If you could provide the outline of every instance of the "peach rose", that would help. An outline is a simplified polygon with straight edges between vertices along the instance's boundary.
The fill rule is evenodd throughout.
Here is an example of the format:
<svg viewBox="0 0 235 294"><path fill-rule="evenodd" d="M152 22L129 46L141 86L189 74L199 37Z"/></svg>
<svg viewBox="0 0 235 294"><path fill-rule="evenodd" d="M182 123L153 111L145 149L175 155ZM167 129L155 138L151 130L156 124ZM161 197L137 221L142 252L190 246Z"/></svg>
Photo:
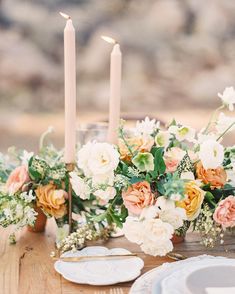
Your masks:
<svg viewBox="0 0 235 294"><path fill-rule="evenodd" d="M220 202L213 215L213 219L214 219L216 223L220 224L224 228L230 227L234 227L235 225L235 196L228 196L228 197L221 201Z"/></svg>
<svg viewBox="0 0 235 294"><path fill-rule="evenodd" d="M150 185L147 181L143 181L132 185L126 190L128 191L123 192L122 195L124 201L124 205L125 205L129 212L135 215L140 215L143 209L144 208L150 206L154 204L154 195L151 191L151 189Z"/></svg>
<svg viewBox="0 0 235 294"><path fill-rule="evenodd" d="M12 171L6 183L6 187L9 194L12 195L19 191L23 189L25 184L30 181L30 180L26 166L19 166Z"/></svg>
<svg viewBox="0 0 235 294"><path fill-rule="evenodd" d="M37 206L50 215L56 217L54 218L59 218L64 216L65 215L67 211L65 203L65 199L67 198L67 194L64 190L60 189L55 189L57 188L51 183L44 186L39 186L35 191L37 198Z"/></svg>
<svg viewBox="0 0 235 294"><path fill-rule="evenodd" d="M150 136L140 136L138 137L127 138L126 140L128 145L130 146L131 150L133 153L137 151L142 152L149 152L154 144L154 139ZM131 155L130 151L122 139L120 139L118 143L119 151L121 160L128 161L130 161L132 156Z"/></svg>
<svg viewBox="0 0 235 294"><path fill-rule="evenodd" d="M199 162L196 166L196 175L198 179L203 180L201 181L205 184L210 184L212 190L213 189L218 188L222 188L225 184L227 179L227 175L225 170L221 167L219 167L215 169L204 169L204 168L201 162Z"/></svg>
<svg viewBox="0 0 235 294"><path fill-rule="evenodd" d="M178 147L172 147L171 149L164 154L164 159L166 166L166 171L171 173L175 172L180 162L183 158L185 156L186 152Z"/></svg>
<svg viewBox="0 0 235 294"><path fill-rule="evenodd" d="M197 218L198 214L199 215L204 198L206 192L201 189L195 181L190 181L185 184L185 199L176 203L177 206L185 209L187 217L188 220L191 221Z"/></svg>

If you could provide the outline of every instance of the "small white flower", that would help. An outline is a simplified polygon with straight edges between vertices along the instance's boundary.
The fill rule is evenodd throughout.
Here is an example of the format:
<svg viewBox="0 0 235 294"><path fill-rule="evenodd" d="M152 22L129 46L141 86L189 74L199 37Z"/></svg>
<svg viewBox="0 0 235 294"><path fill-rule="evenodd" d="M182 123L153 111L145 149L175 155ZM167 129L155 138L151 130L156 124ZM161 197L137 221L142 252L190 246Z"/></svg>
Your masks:
<svg viewBox="0 0 235 294"><path fill-rule="evenodd" d="M205 169L214 169L218 167L223 163L224 155L224 149L222 145L216 141L214 140L207 140L200 145L199 158L201 160L202 164Z"/></svg>
<svg viewBox="0 0 235 294"><path fill-rule="evenodd" d="M27 191L29 192L23 192L20 194L20 198L26 202L27 203L29 203L36 199L36 197L37 196L33 195L33 191L31 190Z"/></svg>
<svg viewBox="0 0 235 294"><path fill-rule="evenodd" d="M70 182L74 191L81 199L86 200L84 199L89 199L90 195L91 192L89 187L87 183L80 177L75 173L77 172L70 172Z"/></svg>
<svg viewBox="0 0 235 294"><path fill-rule="evenodd" d="M193 172L188 171L186 172L182 172L180 178L184 180L195 180L195 177Z"/></svg>
<svg viewBox="0 0 235 294"><path fill-rule="evenodd" d="M84 174L88 177L107 174L114 171L117 167L119 163L119 154L117 150L113 145L106 143L98 143L95 142L91 143L87 143L78 153L78 166L83 170Z"/></svg>
<svg viewBox="0 0 235 294"><path fill-rule="evenodd" d="M157 147L162 147L167 148L169 145L171 136L169 132L167 131L159 131L157 135L155 137L155 142Z"/></svg>
<svg viewBox="0 0 235 294"><path fill-rule="evenodd" d="M230 111L233 111L234 110L235 98L235 91L233 87L226 87L224 91L223 90L223 94L218 93L218 97L220 97L221 98L224 105L227 106Z"/></svg>
<svg viewBox="0 0 235 294"><path fill-rule="evenodd" d="M173 208L175 209L169 209L160 211L159 216L161 220L168 223L172 225L174 229L175 230L183 226L183 221L187 219L187 218L186 214L185 209L178 207Z"/></svg>
<svg viewBox="0 0 235 294"><path fill-rule="evenodd" d="M182 195L179 193L173 193L170 195L170 199L174 201L180 201L182 199Z"/></svg>
<svg viewBox="0 0 235 294"><path fill-rule="evenodd" d="M127 218L124 224L123 225L123 232L126 238L131 242L138 243L136 244L141 244L143 241L143 229L144 231L143 223L138 221L138 219L131 217L127 217Z"/></svg>
<svg viewBox="0 0 235 294"><path fill-rule="evenodd" d="M31 158L34 154L34 152L28 152L25 150L24 149L22 156L20 157L22 164L23 165L28 166L28 163Z"/></svg>
<svg viewBox="0 0 235 294"><path fill-rule="evenodd" d="M135 133L138 135L149 135L153 134L155 130L159 128L160 124L160 122L156 122L156 120L154 119L150 120L149 117L146 117L145 120L139 121L138 120L136 124Z"/></svg>
<svg viewBox="0 0 235 294"><path fill-rule="evenodd" d="M161 196L157 198L156 206L160 208L162 210L170 209L174 209L175 207L175 203L174 201L163 196Z"/></svg>
<svg viewBox="0 0 235 294"><path fill-rule="evenodd" d="M63 239L64 240L69 234L69 225L67 224L65 224L61 227L57 227L56 236L56 243L58 247Z"/></svg>
<svg viewBox="0 0 235 294"><path fill-rule="evenodd" d="M141 248L145 254L148 254L154 256L165 256L165 255L173 250L173 245L171 241L170 240L166 240L157 242L154 242L150 240L146 239L142 245L141 244Z"/></svg>
<svg viewBox="0 0 235 294"><path fill-rule="evenodd" d="M223 134L228 128L230 130L228 131L233 131L235 128L235 118L233 117L226 116L224 113L220 113L220 114L217 121L216 126L216 130L217 130L219 134Z"/></svg>
<svg viewBox="0 0 235 294"><path fill-rule="evenodd" d="M105 202L106 203L110 200L114 198L116 195L116 189L113 187L110 186L105 189L106 190L100 189L98 190L93 193L93 194L101 200Z"/></svg>
<svg viewBox="0 0 235 294"><path fill-rule="evenodd" d="M157 217L159 213L160 210L158 206L154 205L147 207L145 207L142 211L140 216L140 220L145 219L152 219Z"/></svg>
<svg viewBox="0 0 235 294"><path fill-rule="evenodd" d="M92 186L95 187L101 185L108 185L112 186L114 183L114 172L110 172L106 174L101 174L93 175L92 180Z"/></svg>
<svg viewBox="0 0 235 294"><path fill-rule="evenodd" d="M175 135L176 139L181 142L182 141L187 140L185 141L193 142L196 134L195 129L192 128L187 126L170 126L168 130L171 134Z"/></svg>

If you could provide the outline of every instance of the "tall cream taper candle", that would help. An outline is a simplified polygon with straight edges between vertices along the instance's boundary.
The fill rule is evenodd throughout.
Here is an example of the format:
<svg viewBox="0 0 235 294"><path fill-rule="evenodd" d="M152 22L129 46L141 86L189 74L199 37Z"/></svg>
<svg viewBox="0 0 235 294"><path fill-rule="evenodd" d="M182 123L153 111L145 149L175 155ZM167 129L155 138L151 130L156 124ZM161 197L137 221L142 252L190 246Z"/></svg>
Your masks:
<svg viewBox="0 0 235 294"><path fill-rule="evenodd" d="M122 58L122 54L120 50L120 46L115 40L111 38L106 36L101 36L103 37L101 38L110 43L113 43L114 45L111 55L110 68L110 90L109 113L109 122L107 140L109 143L116 144L118 143L118 131L120 120L120 113L121 91L121 78Z"/></svg>
<svg viewBox="0 0 235 294"><path fill-rule="evenodd" d="M75 163L76 143L76 63L75 34L75 30L71 18L65 14L61 13L61 15L67 19L67 22L64 31L64 72L65 94L65 150L64 159L65 163Z"/></svg>

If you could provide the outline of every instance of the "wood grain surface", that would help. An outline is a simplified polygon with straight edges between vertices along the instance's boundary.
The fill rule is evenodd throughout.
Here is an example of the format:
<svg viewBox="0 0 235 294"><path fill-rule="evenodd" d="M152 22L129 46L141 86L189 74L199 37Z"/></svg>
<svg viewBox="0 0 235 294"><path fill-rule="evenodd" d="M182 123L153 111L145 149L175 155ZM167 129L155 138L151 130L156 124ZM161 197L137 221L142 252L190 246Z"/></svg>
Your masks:
<svg viewBox="0 0 235 294"><path fill-rule="evenodd" d="M84 285L80 285L69 282L62 278L59 274L55 272L53 265L54 261L50 257L50 252L54 250L55 232L55 225L53 220L49 220L45 233L36 233L28 232L26 228L17 233L17 244L13 245L9 245L8 237L11 232L11 229L0 229L0 294L76 294L87 294L94 293L98 291L105 291L104 294L110 294L110 289L122 287L124 294L128 293L133 282L104 287L96 287ZM198 236L195 234L189 233L184 243L179 244L175 246L175 251L183 254L189 257L203 254L220 255L235 258L235 237L228 237L224 246L219 246L211 250L207 250L200 244ZM96 245L103 245L111 248L122 247L138 254L144 261L145 265L142 273L146 272L160 265L165 262L172 262L169 258L154 257L146 255L141 252L139 247L134 244L130 243L123 237L112 239L105 243L99 242Z"/></svg>

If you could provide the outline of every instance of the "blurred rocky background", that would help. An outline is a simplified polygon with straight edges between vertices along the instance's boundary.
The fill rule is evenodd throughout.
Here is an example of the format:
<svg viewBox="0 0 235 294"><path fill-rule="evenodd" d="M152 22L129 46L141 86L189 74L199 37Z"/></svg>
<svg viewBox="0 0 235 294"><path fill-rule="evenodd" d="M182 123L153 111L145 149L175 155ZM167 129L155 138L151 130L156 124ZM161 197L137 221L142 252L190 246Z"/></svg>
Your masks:
<svg viewBox="0 0 235 294"><path fill-rule="evenodd" d="M65 22L57 12L62 11L72 16L77 34L77 62L78 116L82 122L87 121L106 120L108 109L109 83L109 57L112 47L100 39L100 35L110 35L120 42L123 55L123 66L122 111L124 116L140 117L147 114L166 120L173 116L199 127L207 119L209 110L218 105L217 92L222 91L225 86L235 85L235 1L227 0L69 0L0 0L0 129L1 135L0 150L5 150L11 143L19 146L36 148L38 136L49 125L55 125L57 129L56 141L62 145L63 129L63 30Z"/></svg>

